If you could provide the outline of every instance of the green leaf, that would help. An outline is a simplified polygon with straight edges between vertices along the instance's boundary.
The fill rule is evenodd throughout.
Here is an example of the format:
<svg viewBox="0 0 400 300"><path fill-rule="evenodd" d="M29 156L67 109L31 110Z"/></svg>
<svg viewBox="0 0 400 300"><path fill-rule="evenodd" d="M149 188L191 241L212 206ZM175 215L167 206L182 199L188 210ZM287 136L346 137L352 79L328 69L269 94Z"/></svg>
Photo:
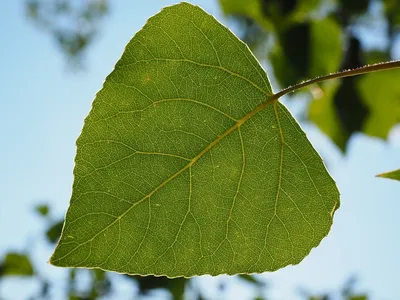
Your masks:
<svg viewBox="0 0 400 300"><path fill-rule="evenodd" d="M5 257L0 263L0 277L5 276L32 276L34 273L33 267L28 256L26 254L22 254L13 252L8 252Z"/></svg>
<svg viewBox="0 0 400 300"><path fill-rule="evenodd" d="M285 86L292 85L302 80L323 75L338 71L343 53L341 30L336 21L330 18L320 20L316 20L291 26L279 35L280 45L277 43L274 48L269 54L269 58L273 66L275 74L279 82Z"/></svg>
<svg viewBox="0 0 400 300"><path fill-rule="evenodd" d="M400 122L400 86L397 84L400 79L400 70L391 70L391 72L379 72L368 74L358 78L348 78L351 79L356 79L356 94L348 93L353 97L339 97L342 95L347 95L346 91L340 94L341 85L345 85L345 78L339 85L339 81L329 82L323 85L323 96L319 98L314 99L309 107L309 118L325 133L344 151L349 138L353 132L348 129L342 121L345 119L349 122L363 121L359 124L361 132L370 136L386 139L391 128ZM335 99L340 101L342 105L348 103L348 108L340 110L335 103ZM343 113L347 112L346 117L341 121L339 113L345 114ZM367 112L363 111L363 107L367 108ZM362 103L357 103L358 99ZM362 114L366 114L364 118Z"/></svg>
<svg viewBox="0 0 400 300"><path fill-rule="evenodd" d="M173 297L173 299L179 300L184 298L184 294L185 286L187 279L183 278L179 278L171 279L164 276L157 277L153 276L130 276L130 278L135 279L137 283L139 288L140 294L145 295L150 292L156 289L165 289L169 291Z"/></svg>
<svg viewBox="0 0 400 300"><path fill-rule="evenodd" d="M365 103L369 109L370 113L364 125L363 132L368 135L386 139L391 128L395 125L400 123L400 85L398 84L400 80L400 70L393 70L390 72L380 72L368 74L360 78L358 86L359 91Z"/></svg>
<svg viewBox="0 0 400 300"><path fill-rule="evenodd" d="M310 65L309 78L311 78L338 71L343 56L342 33L341 27L339 25L333 18L326 18L321 20L316 20L311 22L311 37L312 41L310 43Z"/></svg>
<svg viewBox="0 0 400 300"><path fill-rule="evenodd" d="M35 211L40 215L44 217L48 216L49 212L49 206L44 204L42 205L38 205L35 207Z"/></svg>
<svg viewBox="0 0 400 300"><path fill-rule="evenodd" d="M384 173L382 173L375 176L385 178L391 179L398 180L400 181L400 169L396 170L390 172Z"/></svg>
<svg viewBox="0 0 400 300"><path fill-rule="evenodd" d="M368 296L366 295L355 295L357 296L352 296L348 297L348 300L368 300Z"/></svg>
<svg viewBox="0 0 400 300"><path fill-rule="evenodd" d="M246 274L240 274L242 275L238 275L238 279L239 278L254 286L263 287L267 286L266 285L265 282L258 280L255 276Z"/></svg>
<svg viewBox="0 0 400 300"><path fill-rule="evenodd" d="M340 82L339 80L327 82L322 86L322 90L314 94L316 95L312 101L309 106L308 113L309 119L317 125L338 147L344 151L346 147L347 141L349 137L349 133L345 130L341 123L336 111L334 103L335 96L340 86Z"/></svg>
<svg viewBox="0 0 400 300"><path fill-rule="evenodd" d="M240 16L250 18L257 22L261 26L268 31L273 29L273 26L271 22L263 13L263 5L261 1L257 0L247 0L244 6L243 0L219 0L222 10L226 15L236 16Z"/></svg>
<svg viewBox="0 0 400 300"><path fill-rule="evenodd" d="M346 0L339 0L339 4L344 12L348 14L361 14L366 12L369 6L369 0L348 1Z"/></svg>
<svg viewBox="0 0 400 300"><path fill-rule="evenodd" d="M128 44L123 55L97 95L78 141L72 198L60 241L50 261L56 266L100 268L129 274L179 276L230 274L272 271L301 261L329 232L334 212L339 206L339 194L321 159L287 109L274 98L267 76L247 47L228 30L197 6L182 3L164 9L149 20Z"/></svg>
<svg viewBox="0 0 400 300"><path fill-rule="evenodd" d="M58 221L51 224L47 230L46 233L47 240L51 243L55 243L59 240L61 233L63 225L63 220L59 221Z"/></svg>

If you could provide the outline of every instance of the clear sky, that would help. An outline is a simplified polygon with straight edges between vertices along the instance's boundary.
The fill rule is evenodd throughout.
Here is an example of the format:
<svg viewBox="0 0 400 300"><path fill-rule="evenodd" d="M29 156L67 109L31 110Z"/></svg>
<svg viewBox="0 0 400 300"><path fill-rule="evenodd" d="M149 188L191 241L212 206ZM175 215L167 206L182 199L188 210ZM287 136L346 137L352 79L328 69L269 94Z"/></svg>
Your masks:
<svg viewBox="0 0 400 300"><path fill-rule="evenodd" d="M140 29L149 17L158 12L163 7L177 2L166 0L136 1L111 1L111 13L102 23L100 34L89 50L84 71L71 72L53 40L26 20L23 0L0 2L0 137L0 188L2 195L0 202L0 257L8 250L29 250L36 256L35 266L57 278L63 278L66 272L46 264L52 249L43 246L43 240L36 241L46 226L33 212L34 205L45 202L50 204L55 216L62 217L68 207L73 178L72 174L76 141L95 94L100 88L105 78L121 55L126 44L136 31ZM392 132L388 142L358 134L353 137L349 145L348 152L344 157L312 124L302 124L309 137L324 159L341 192L341 208L337 211L331 233L322 242L300 265L288 267L277 272L262 275L270 282L270 295L275 295L277 299L292 299L297 287L303 287L311 291L325 291L339 288L350 275L359 277L358 289L371 292L372 299L398 299L398 284L400 264L399 214L400 208L400 183L394 181L374 178L375 174L400 167L400 127ZM25 295L23 291L16 292L19 282L12 281L0 286L0 295L10 299L23 299ZM226 24L215 0L190 1L197 4ZM214 278L201 279L202 284L216 283ZM234 300L236 290L232 289L229 293ZM36 287L28 284L26 290ZM288 108L296 110L292 103ZM120 296L126 290L121 287Z"/></svg>

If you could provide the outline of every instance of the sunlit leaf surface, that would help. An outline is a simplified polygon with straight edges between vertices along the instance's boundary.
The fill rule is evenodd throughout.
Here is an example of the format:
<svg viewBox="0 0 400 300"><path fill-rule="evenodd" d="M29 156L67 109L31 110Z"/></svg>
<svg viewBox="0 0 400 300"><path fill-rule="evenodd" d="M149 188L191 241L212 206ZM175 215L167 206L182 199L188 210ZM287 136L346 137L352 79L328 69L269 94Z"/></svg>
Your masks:
<svg viewBox="0 0 400 300"><path fill-rule="evenodd" d="M124 273L166 275L170 277L228 273L228 274L272 271L290 264L297 264L326 236L331 226L334 212L339 206L339 194L321 159L287 109L274 98L267 76L247 47L227 29L198 7L183 3L165 9L149 20L128 44L123 55L97 95L78 141L73 194L60 241L50 261L56 266L100 268Z"/></svg>

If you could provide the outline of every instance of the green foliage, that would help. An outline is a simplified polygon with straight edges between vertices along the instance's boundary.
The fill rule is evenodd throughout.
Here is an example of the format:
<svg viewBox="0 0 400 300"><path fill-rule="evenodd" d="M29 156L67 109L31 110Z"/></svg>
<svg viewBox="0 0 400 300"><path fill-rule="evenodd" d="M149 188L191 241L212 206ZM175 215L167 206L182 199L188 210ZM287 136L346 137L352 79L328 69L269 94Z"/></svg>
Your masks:
<svg viewBox="0 0 400 300"><path fill-rule="evenodd" d="M35 211L40 215L44 217L46 217L49 213L49 209L48 205L39 205L35 207Z"/></svg>
<svg viewBox="0 0 400 300"><path fill-rule="evenodd" d="M364 123L363 130L366 134L373 136L384 138L388 135L389 131L392 127L400 122L400 87L399 83L400 77L400 70L394 70L389 73L384 72L380 73L368 74L360 78L358 89L370 113Z"/></svg>
<svg viewBox="0 0 400 300"><path fill-rule="evenodd" d="M278 38L279 42L275 44L273 50L269 53L269 57L279 83L284 86L289 86L303 79L307 79L336 71L339 67L342 54L342 44L340 34L340 29L336 21L331 18L326 18L322 20L315 20L308 22L298 24L290 27L281 33Z"/></svg>
<svg viewBox="0 0 400 300"><path fill-rule="evenodd" d="M33 267L29 258L26 254L14 252L8 252L5 256L1 262L0 260L0 277L5 276L30 276L34 275L34 271Z"/></svg>
<svg viewBox="0 0 400 300"><path fill-rule="evenodd" d="M386 178L395 180L399 180L400 182L400 169L396 170L390 172L379 174L376 176L379 177Z"/></svg>
<svg viewBox="0 0 400 300"><path fill-rule="evenodd" d="M59 240L60 234L61 233L64 221L65 220L61 220L59 221L54 223L48 228L46 232L46 236L49 242L51 243L55 243Z"/></svg>
<svg viewBox="0 0 400 300"><path fill-rule="evenodd" d="M392 127L400 122L400 108L398 96L400 92L400 88L397 83L400 76L400 70L394 70L389 73L374 73L365 75L359 78L349 78L351 81L343 81L341 85L338 81L325 83L320 94L316 93L314 99L311 103L309 109L309 118L342 149L345 150L347 140L353 132L360 130L369 135L377 137L385 138ZM352 90L352 82L356 83L356 90ZM342 106L340 113L337 113L338 105Z"/></svg>
<svg viewBox="0 0 400 300"><path fill-rule="evenodd" d="M346 69L352 69L366 64L394 59L390 50L394 43L399 32L400 6L393 1L377 0L375 4L384 8L381 12L381 17L388 22L387 48L380 45L379 49L363 49L363 36L355 34L354 28L369 29L370 23L365 21L374 19L369 10L370 0L355 1L336 1L331 7L318 0L262 0L252 1L251 9L242 2L234 0L220 0L223 11L241 24L242 39L257 50L261 59L265 59L271 63L275 77L281 86L289 86L306 79ZM333 85L322 85L318 99L314 98L309 108L308 117L345 152L348 139L355 133L361 132L374 137L386 138L391 128L400 122L400 115L398 101L398 85L392 82L400 82L400 72L392 72L388 74L373 74L360 78L350 78L339 80ZM265 40L274 41L267 46ZM378 92L380 101L376 101Z"/></svg>
<svg viewBox="0 0 400 300"><path fill-rule="evenodd" d="M61 239L50 261L56 266L100 268L124 273L166 275L170 277L225 273L230 274L272 271L290 264L297 264L326 236L331 226L334 212L339 206L339 192L318 155L295 120L273 94L266 74L246 46L227 29L198 7L183 3L165 9L150 19L143 29L129 42L123 55L97 95L78 142L73 193Z"/></svg>
<svg viewBox="0 0 400 300"><path fill-rule="evenodd" d="M328 136L332 139L332 141L342 149L345 149L347 141L349 137L349 133L345 130L341 124L338 116L335 111L334 101L337 91L340 86L339 80L334 80L336 81L326 82L323 86L323 91L318 90L314 93L315 97L311 103L309 107L309 119L319 126L320 129Z"/></svg>
<svg viewBox="0 0 400 300"><path fill-rule="evenodd" d="M151 276L132 276L131 278L135 280L138 284L141 294L146 294L156 289L165 289L169 291L173 297L173 299L179 300L184 298L185 286L187 283L188 279L182 278L171 279L164 276L159 277Z"/></svg>
<svg viewBox="0 0 400 300"><path fill-rule="evenodd" d="M350 296L346 299L351 300L368 300L368 296L366 295L357 295L355 296Z"/></svg>

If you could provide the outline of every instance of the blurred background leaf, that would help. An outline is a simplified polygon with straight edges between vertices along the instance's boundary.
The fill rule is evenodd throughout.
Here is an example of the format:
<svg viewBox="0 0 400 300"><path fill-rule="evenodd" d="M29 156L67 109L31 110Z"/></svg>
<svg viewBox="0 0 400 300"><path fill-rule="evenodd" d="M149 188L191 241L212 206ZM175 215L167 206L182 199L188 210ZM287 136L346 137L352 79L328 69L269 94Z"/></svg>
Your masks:
<svg viewBox="0 0 400 300"><path fill-rule="evenodd" d="M33 276L34 272L32 264L27 254L14 252L8 252L0 263L0 277L7 276Z"/></svg>
<svg viewBox="0 0 400 300"><path fill-rule="evenodd" d="M241 26L241 38L245 41L253 41L248 45L254 49L264 45L264 51L261 55L259 50L255 51L261 60L265 60L272 68L274 78L280 87L285 87L307 79L346 69L354 68L370 63L395 59L392 49L400 32L399 24L400 12L398 1L369 0L351 1L340 0L332 2L321 0L286 0L282 1L268 0L252 1L251 7L234 0L219 0L225 15ZM400 122L400 95L397 90L392 88L400 79L400 72L390 72L352 78L347 78L335 83L327 83L320 86L320 97L313 100L307 115L341 150L345 152L348 139L355 133L360 132L372 136L386 139L390 129ZM359 34L363 30L373 30L377 19L387 22L387 46L374 49L366 47L365 35ZM381 7L379 16L374 15L372 5ZM245 19L246 26L241 25Z"/></svg>
<svg viewBox="0 0 400 300"><path fill-rule="evenodd" d="M35 211L40 215L44 217L46 217L49 213L49 209L48 205L42 204L43 205L38 205L35 207Z"/></svg>

